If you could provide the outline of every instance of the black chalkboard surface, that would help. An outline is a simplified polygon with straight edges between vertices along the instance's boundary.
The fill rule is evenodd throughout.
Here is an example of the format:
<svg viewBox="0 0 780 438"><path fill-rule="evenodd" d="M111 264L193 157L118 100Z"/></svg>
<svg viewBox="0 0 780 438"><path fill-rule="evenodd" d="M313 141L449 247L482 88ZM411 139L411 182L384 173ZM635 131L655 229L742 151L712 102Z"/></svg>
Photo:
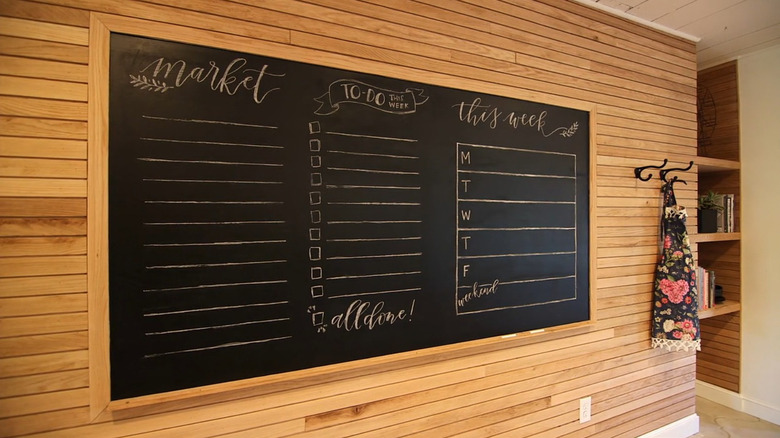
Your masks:
<svg viewBox="0 0 780 438"><path fill-rule="evenodd" d="M111 396L113 400L248 378L589 320L589 112L296 62L114 33L111 38L109 117L109 280Z"/></svg>

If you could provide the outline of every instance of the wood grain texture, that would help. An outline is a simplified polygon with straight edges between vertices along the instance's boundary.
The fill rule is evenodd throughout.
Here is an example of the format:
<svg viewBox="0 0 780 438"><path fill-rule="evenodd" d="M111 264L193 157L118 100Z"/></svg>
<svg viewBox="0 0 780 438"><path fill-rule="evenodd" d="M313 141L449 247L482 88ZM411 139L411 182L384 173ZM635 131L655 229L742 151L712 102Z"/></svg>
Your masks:
<svg viewBox="0 0 780 438"><path fill-rule="evenodd" d="M77 120L86 120L87 108L85 104L57 100L14 97L0 97L0 114L17 117L49 118L54 119Z"/></svg>
<svg viewBox="0 0 780 438"><path fill-rule="evenodd" d="M35 139L16 137L8 137L0 136L0 156L13 157L42 158L75 159L81 159L86 160L86 142L82 141L49 139Z"/></svg>
<svg viewBox="0 0 780 438"><path fill-rule="evenodd" d="M21 316L53 314L79 312L86 313L86 293L79 293L77 294L65 294L53 296L43 296L11 298L0 298L0 315L5 317L12 316L17 317Z"/></svg>
<svg viewBox="0 0 780 438"><path fill-rule="evenodd" d="M6 211L15 217L8 218L0 218L0 236L20 237L33 236L61 236L86 235L86 219L82 217L77 217L85 208L83 199L74 199L72 203L64 202L57 202L61 199L42 198L24 198L19 201L26 203L22 206L10 199L4 204L14 208ZM62 214L66 218L49 218L48 208L55 208L59 205L63 207ZM43 204L50 202L54 205L36 205L35 201L39 201ZM24 215L25 211L32 211L38 214ZM59 216L53 214L50 216Z"/></svg>
<svg viewBox="0 0 780 438"><path fill-rule="evenodd" d="M51 23L34 20L23 19L5 16L0 17L0 34L9 36L38 39L38 40L87 46L88 42L86 29L82 27Z"/></svg>
<svg viewBox="0 0 780 438"><path fill-rule="evenodd" d="M0 197L12 197L23 196L44 197L48 198L53 197L80 198L86 197L86 179L65 179L21 177L16 178L4 177L0 177Z"/></svg>
<svg viewBox="0 0 780 438"><path fill-rule="evenodd" d="M0 15L13 18L28 19L37 22L50 23L74 26L84 28L88 27L89 23L89 12L88 10L50 5L39 3L34 3L23 0L5 0L0 5Z"/></svg>
<svg viewBox="0 0 780 438"><path fill-rule="evenodd" d="M10 76L0 76L0 91L3 95L18 96L23 96L56 99L72 101L86 102L87 98L87 85L82 83L66 82L68 83L53 80Z"/></svg>
<svg viewBox="0 0 780 438"><path fill-rule="evenodd" d="M0 365L2 368L4 378L45 375L51 373L70 370L87 369L89 364L86 351L70 351L58 353L25 356L0 359Z"/></svg>
<svg viewBox="0 0 780 438"><path fill-rule="evenodd" d="M88 55L87 48L81 45L67 44L55 42L50 42L24 38L0 36L0 54L12 56L25 56L56 61L62 61L82 64L86 64L88 60Z"/></svg>
<svg viewBox="0 0 780 438"><path fill-rule="evenodd" d="M695 355L651 350L648 341L659 200L657 179L644 183L633 178L633 168L669 158L680 165L694 158L697 150L695 49L694 44L573 3L556 1L322 0L299 1L199 0L145 1L137 0L7 0L0 3L0 248L0 329L0 436L144 437L369 436L638 436L694 412L694 371L704 380L734 387L736 377L729 369L738 359L739 315L711 318L702 330L723 340L712 347L707 364L696 369ZM107 102L100 89L106 78L88 66L107 66L106 31L119 23L129 23L128 32L207 45L561 105L579 104L598 108L592 132L597 200L594 204L595 324L573 330L373 359L339 368L318 370L242 383L229 391L207 388L182 395L169 394L104 410L108 347L99 336L108 314L100 306L104 271L87 268L87 255L100 263L105 259L105 167L98 159L106 143L105 119L97 115ZM735 266L739 253L725 243L712 260L732 270L722 277L737 287ZM680 189L680 200L694 205L700 178L686 173L689 185ZM593 421L578 423L578 398L593 396Z"/></svg>

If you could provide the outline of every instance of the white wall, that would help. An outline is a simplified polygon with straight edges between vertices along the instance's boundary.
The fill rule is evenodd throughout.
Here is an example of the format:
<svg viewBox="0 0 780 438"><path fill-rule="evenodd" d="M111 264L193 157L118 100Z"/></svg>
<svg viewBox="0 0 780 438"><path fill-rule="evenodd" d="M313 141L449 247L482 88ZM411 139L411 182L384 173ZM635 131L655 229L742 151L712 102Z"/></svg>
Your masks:
<svg viewBox="0 0 780 438"><path fill-rule="evenodd" d="M780 44L739 59L738 64L741 142L742 246L742 370L741 395L744 411L773 422L780 424Z"/></svg>

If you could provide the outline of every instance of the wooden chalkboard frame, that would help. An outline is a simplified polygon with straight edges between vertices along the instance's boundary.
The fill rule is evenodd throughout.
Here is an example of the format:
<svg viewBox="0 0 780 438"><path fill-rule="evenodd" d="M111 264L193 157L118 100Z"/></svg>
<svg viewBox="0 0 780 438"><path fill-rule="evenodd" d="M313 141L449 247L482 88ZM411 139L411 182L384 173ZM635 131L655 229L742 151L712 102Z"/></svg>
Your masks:
<svg viewBox="0 0 780 438"><path fill-rule="evenodd" d="M110 371L108 297L108 79L111 33L116 32L286 59L352 70L356 69L354 60L342 55L326 54L313 50L206 31L193 34L191 30L177 26L103 14L92 13L90 27L88 157L88 279L90 386L90 415L94 422L113 418L113 411L137 408L154 404L179 401L194 397L214 397L225 398L227 392L296 380L302 383L339 373L367 370L393 363L398 367L411 360L418 361L427 357L454 357L470 352L507 348L529 342L530 337L549 339L561 338L588 329L595 321L596 257L596 156L595 149L596 105L525 91L467 78L460 78L398 66L389 66L378 61L360 60L359 67L362 72L427 83L447 87L483 92L506 97L541 102L589 112L589 236L589 319L585 321L526 332L407 352L273 375L121 400L110 401Z"/></svg>

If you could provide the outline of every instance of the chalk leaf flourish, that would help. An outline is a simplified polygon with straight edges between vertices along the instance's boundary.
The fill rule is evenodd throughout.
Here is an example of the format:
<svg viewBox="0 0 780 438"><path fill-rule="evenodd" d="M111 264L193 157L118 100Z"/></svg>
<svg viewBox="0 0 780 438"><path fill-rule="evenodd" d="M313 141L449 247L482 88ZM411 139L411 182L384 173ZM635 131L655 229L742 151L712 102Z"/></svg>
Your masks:
<svg viewBox="0 0 780 438"><path fill-rule="evenodd" d="M136 75L138 76L129 75L131 79L130 83L135 87L142 90L146 90L154 92L159 92L163 93L168 90L175 87L171 86L168 86L165 82L159 81L153 78L150 81L145 75Z"/></svg>
<svg viewBox="0 0 780 438"><path fill-rule="evenodd" d="M578 122L574 122L569 128L562 131L560 135L567 138L571 137L577 132L578 126Z"/></svg>

